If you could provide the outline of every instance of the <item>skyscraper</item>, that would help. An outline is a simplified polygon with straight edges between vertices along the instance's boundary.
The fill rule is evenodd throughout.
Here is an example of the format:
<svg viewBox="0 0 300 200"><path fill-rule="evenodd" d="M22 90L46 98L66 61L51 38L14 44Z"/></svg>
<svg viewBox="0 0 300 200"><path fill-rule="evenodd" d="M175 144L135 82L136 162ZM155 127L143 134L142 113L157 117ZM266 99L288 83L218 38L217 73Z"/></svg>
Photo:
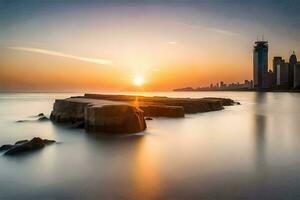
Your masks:
<svg viewBox="0 0 300 200"><path fill-rule="evenodd" d="M277 83L278 76L278 72L277 72L280 67L280 65L282 61L282 57L278 56L275 56L273 59L273 71L275 75L275 80L277 84L278 82Z"/></svg>
<svg viewBox="0 0 300 200"><path fill-rule="evenodd" d="M292 52L294 53L290 56L289 61L289 67L288 72L289 70L288 76L289 88L293 88L294 86L294 71L295 67L297 64L297 58L295 54L295 52Z"/></svg>
<svg viewBox="0 0 300 200"><path fill-rule="evenodd" d="M294 70L294 88L299 89L300 89L300 62L299 62L295 65Z"/></svg>
<svg viewBox="0 0 300 200"><path fill-rule="evenodd" d="M268 83L267 79L268 75L268 41L256 41L255 44L253 52L253 73L254 87L258 89L265 89L268 87Z"/></svg>

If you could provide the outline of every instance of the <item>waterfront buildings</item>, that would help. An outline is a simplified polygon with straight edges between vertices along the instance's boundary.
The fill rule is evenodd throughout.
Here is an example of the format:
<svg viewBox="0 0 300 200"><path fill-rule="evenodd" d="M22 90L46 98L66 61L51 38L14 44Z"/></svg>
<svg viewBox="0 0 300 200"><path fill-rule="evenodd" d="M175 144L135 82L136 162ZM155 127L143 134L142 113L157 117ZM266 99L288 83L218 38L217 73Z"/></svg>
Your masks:
<svg viewBox="0 0 300 200"><path fill-rule="evenodd" d="M254 46L253 53L253 76L254 88L258 90L273 89L292 89L296 87L298 83L298 71L295 74L295 70L298 70L297 66L297 58L295 52L293 52L289 59L289 62L286 62L283 58L279 56L275 56L273 59L273 71L268 69L268 41L256 41Z"/></svg>
<svg viewBox="0 0 300 200"><path fill-rule="evenodd" d="M298 62L294 67L294 88L296 89L300 89L300 62Z"/></svg>
<svg viewBox="0 0 300 200"><path fill-rule="evenodd" d="M294 70L297 63L297 58L294 51L293 52L289 59L289 81L288 79L289 84L289 88L293 88L294 86Z"/></svg>

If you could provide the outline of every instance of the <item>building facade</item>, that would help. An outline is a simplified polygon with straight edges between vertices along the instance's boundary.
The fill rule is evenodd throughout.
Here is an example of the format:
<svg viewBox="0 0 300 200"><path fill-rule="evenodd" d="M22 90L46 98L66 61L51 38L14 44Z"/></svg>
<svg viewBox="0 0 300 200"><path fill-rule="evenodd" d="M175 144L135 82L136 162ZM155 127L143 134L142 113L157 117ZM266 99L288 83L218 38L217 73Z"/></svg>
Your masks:
<svg viewBox="0 0 300 200"><path fill-rule="evenodd" d="M268 75L268 42L266 41L256 41L255 44L253 51L253 72L254 88L261 89L265 89L268 87L268 83L267 79Z"/></svg>
<svg viewBox="0 0 300 200"><path fill-rule="evenodd" d="M275 81L277 86L277 71L278 65L279 67L282 61L282 57L278 56L275 56L273 59L273 72L275 76Z"/></svg>
<svg viewBox="0 0 300 200"><path fill-rule="evenodd" d="M288 89L289 87L289 63L288 63L283 60L278 71L279 75L279 88L284 89Z"/></svg>
<svg viewBox="0 0 300 200"><path fill-rule="evenodd" d="M294 53L290 56L289 61L289 73L288 77L289 76L288 80L289 84L289 88L294 88L294 71L295 67L297 64L297 58L295 54L295 52L292 52Z"/></svg>
<svg viewBox="0 0 300 200"><path fill-rule="evenodd" d="M296 89L300 89L300 62L298 62L294 67L294 88Z"/></svg>

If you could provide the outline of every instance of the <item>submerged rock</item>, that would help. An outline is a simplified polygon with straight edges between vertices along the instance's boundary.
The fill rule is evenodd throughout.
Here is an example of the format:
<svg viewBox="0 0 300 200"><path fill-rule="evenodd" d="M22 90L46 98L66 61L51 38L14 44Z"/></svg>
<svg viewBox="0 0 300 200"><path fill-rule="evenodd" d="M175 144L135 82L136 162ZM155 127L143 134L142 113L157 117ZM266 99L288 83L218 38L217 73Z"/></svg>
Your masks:
<svg viewBox="0 0 300 200"><path fill-rule="evenodd" d="M45 121L49 120L47 117L43 116L38 119L40 121Z"/></svg>
<svg viewBox="0 0 300 200"><path fill-rule="evenodd" d="M7 145L3 145L0 147L0 151L4 151L9 149L13 147L15 145L5 144Z"/></svg>
<svg viewBox="0 0 300 200"><path fill-rule="evenodd" d="M44 117L45 116L44 113L40 113L36 116L39 117Z"/></svg>
<svg viewBox="0 0 300 200"><path fill-rule="evenodd" d="M24 143L29 141L27 140L19 140L21 141L17 141L15 144L15 145L18 144Z"/></svg>
<svg viewBox="0 0 300 200"><path fill-rule="evenodd" d="M150 117L146 117L145 120L152 120L154 119Z"/></svg>
<svg viewBox="0 0 300 200"><path fill-rule="evenodd" d="M37 119L33 119L27 120L28 119L23 120L19 120L15 121L18 123L29 122L44 121L48 121L50 119L48 118L42 113L38 114L37 116L33 116L35 117L33 118L38 117Z"/></svg>
<svg viewBox="0 0 300 200"><path fill-rule="evenodd" d="M84 128L85 124L84 126L84 121L79 121L74 123L70 126L73 128Z"/></svg>
<svg viewBox="0 0 300 200"><path fill-rule="evenodd" d="M54 140L42 139L38 137L36 137L29 141L27 140L22 140L15 143L15 145L3 145L1 148L4 150L8 150L3 154L9 156L18 155L24 153L33 151L41 149L47 145L50 144L55 143L55 141Z"/></svg>

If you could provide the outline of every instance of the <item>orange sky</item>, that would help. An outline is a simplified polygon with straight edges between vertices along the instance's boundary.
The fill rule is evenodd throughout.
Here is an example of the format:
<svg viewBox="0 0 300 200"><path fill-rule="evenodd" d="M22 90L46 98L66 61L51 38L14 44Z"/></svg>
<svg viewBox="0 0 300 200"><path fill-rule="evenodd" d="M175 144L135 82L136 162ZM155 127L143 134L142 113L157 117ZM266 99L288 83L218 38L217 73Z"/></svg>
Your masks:
<svg viewBox="0 0 300 200"><path fill-rule="evenodd" d="M191 86L193 87L204 86L222 81L229 82L242 82L246 79L252 79L252 48L257 35L264 33L270 42L269 59L271 63L273 56L281 55L287 59L292 50L300 52L299 46L293 37L282 37L282 30L274 31L274 27L268 27L256 21L240 18L235 18L211 11L191 6L140 5L136 6L120 5L81 6L67 7L63 10L57 9L51 6L23 7L27 12L10 15L11 11L7 11L6 21L0 21L6 28L0 30L0 90L29 91L123 91L139 89L133 85L133 77L140 76L145 79L145 85L140 89L155 91L171 90L175 88Z"/></svg>

